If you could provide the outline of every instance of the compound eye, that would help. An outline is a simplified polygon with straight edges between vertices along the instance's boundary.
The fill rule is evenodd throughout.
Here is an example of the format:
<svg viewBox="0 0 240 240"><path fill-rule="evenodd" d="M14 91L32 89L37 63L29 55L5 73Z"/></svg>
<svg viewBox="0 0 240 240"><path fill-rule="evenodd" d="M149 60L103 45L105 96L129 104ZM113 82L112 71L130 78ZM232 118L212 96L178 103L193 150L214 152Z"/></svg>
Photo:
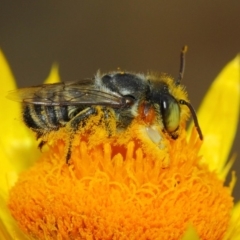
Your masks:
<svg viewBox="0 0 240 240"><path fill-rule="evenodd" d="M178 103L177 100L170 95L164 95L161 102L161 112L164 126L167 132L171 134L174 137L171 133L175 132L178 128L180 120L180 108Z"/></svg>

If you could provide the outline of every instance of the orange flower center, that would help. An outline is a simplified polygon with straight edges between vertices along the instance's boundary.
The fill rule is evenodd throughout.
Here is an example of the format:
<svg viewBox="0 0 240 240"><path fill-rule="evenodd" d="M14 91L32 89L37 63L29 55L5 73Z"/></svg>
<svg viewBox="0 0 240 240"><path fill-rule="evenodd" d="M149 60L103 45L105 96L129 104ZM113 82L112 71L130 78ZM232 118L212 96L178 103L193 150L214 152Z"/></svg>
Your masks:
<svg viewBox="0 0 240 240"><path fill-rule="evenodd" d="M37 239L179 239L191 223L195 227L201 239L222 239L228 226L233 202L229 189L223 186L223 182L218 179L215 173L209 171L207 166L199 163L200 158L198 154L201 142L194 130L190 139L187 143L184 129L177 140L173 140L166 136L159 144L153 143L151 139L146 136L146 129L133 124L126 134L119 133L118 136L107 137L103 129L97 129L97 134L85 135L76 135L73 142L71 158L69 164L66 164L66 149L64 140L57 139L50 148L34 166L20 175L19 180L10 192L9 207L12 214L24 232Z"/></svg>

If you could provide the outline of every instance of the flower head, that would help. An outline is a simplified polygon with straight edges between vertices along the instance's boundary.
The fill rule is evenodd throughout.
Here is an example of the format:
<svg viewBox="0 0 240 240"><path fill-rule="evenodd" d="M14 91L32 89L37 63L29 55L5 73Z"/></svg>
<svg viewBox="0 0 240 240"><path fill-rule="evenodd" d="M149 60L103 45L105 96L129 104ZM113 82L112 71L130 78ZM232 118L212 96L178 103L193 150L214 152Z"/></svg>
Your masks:
<svg viewBox="0 0 240 240"><path fill-rule="evenodd" d="M129 128L115 136L109 137L105 128L96 124L100 120L96 118L91 119L83 129L76 133L72 143L72 151L70 163L66 165L66 146L69 140L69 129L65 128L55 134L49 133L47 148L33 165L19 175L18 179L10 190L8 204L11 214L16 220L20 229L26 234L36 239L181 239L193 239L193 235L202 239L234 239L240 228L237 224L240 214L238 207L231 216L233 208L232 186L223 186L228 167L223 160L215 160L215 156L220 153L210 154L212 143L206 140L207 145L200 140L195 129L190 132L188 141L184 122L180 123L181 133L177 141L167 137L163 143L163 147L156 146L145 132L150 131L139 127L139 120L135 119ZM218 123L213 120L203 123L204 138L209 139L212 135L220 136ZM228 91L238 99L239 104L239 79L234 78L231 88L238 87L238 91L234 94L224 86L225 95ZM236 68L237 57L226 70L231 72L239 71L239 63ZM202 112L199 118L200 122L213 112ZM9 217L2 216L3 223L10 229L7 223ZM4 157L4 162L8 162L8 154L1 153ZM223 141L229 141L233 139L234 127L230 137ZM215 137L215 146L223 139ZM32 152L33 147L29 147L32 156L36 156L36 151ZM15 226L14 235L20 234ZM216 115L223 114L220 107ZM9 174L9 168L5 168L4 172ZM0 225L0 230L4 231L5 227ZM19 155L12 153L16 160ZM13 179L13 173L8 179ZM225 161L228 156L225 152ZM5 143L4 148L9 149ZM219 94L220 100L223 95ZM7 195L7 188L4 184Z"/></svg>

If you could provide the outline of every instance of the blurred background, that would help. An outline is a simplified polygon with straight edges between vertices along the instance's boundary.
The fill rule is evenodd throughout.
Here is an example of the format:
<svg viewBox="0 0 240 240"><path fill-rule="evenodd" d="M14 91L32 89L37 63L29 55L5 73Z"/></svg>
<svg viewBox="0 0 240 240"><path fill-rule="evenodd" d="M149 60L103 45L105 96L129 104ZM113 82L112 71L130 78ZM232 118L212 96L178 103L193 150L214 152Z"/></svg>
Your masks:
<svg viewBox="0 0 240 240"><path fill-rule="evenodd" d="M225 0L219 1L197 1L185 0L177 1L143 0L125 1L95 0L81 1L77 0L63 1L50 0L46 1L6 1L0 0L0 45L10 64L17 81L19 87L30 86L42 83L47 76L53 62L57 62L60 66L60 73L63 81L70 81L93 76L97 70L106 71L115 70L119 67L123 70L127 70L139 72L146 72L150 70L168 73L174 77L178 77L179 65L179 56L180 50L185 43L189 46L183 83L186 85L193 106L197 109L203 97L211 83L225 64L236 56L240 51L240 1L236 0L229 1ZM237 162L234 168L240 176L240 131L238 130L232 152L238 152ZM237 186L234 193L237 199L240 199L240 181Z"/></svg>

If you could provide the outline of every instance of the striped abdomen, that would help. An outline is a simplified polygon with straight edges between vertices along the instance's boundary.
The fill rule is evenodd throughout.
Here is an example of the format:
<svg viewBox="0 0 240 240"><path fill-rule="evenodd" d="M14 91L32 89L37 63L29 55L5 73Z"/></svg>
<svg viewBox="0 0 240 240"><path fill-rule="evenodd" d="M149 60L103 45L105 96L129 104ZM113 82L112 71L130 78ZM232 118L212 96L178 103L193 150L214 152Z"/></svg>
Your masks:
<svg viewBox="0 0 240 240"><path fill-rule="evenodd" d="M42 131L46 131L46 132L54 130L58 130L60 127L64 126L70 121L72 117L76 115L80 110L74 106L53 106L43 105L29 104L25 104L23 107L23 119L26 125L32 129L32 130L37 132Z"/></svg>

